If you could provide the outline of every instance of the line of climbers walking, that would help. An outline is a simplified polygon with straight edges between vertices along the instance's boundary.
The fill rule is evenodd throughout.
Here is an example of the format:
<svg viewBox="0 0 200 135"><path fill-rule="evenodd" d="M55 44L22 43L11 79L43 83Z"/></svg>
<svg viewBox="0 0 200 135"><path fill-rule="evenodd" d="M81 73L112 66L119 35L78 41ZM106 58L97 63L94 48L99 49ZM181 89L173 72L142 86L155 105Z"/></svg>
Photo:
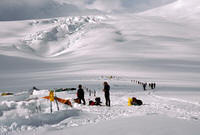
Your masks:
<svg viewBox="0 0 200 135"><path fill-rule="evenodd" d="M156 83L154 83L156 82L152 83L143 82L135 80L131 80L131 82L135 82L137 84L142 85L142 86L145 92L146 89L147 91L147 87L148 85L150 89L155 89L156 87Z"/></svg>

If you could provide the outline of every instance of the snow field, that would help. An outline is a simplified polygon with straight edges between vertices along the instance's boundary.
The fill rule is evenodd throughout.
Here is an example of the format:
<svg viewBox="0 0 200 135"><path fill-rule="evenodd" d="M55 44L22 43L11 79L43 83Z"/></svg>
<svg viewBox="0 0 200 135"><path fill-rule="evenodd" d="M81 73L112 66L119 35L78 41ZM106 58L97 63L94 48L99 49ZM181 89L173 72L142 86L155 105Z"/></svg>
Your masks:
<svg viewBox="0 0 200 135"><path fill-rule="evenodd" d="M55 93L58 97L71 100L73 104L73 108L60 103L59 104L60 111L57 111L56 103L53 103L53 112L51 115L50 110L49 101L40 97L48 96L48 90L33 91L33 94L20 101L15 101L10 99L10 101L6 101L6 97L0 104L1 111L1 115L0 119L1 123L1 133L4 134L12 132L25 132L28 130L32 131L36 129L47 127L53 130L57 129L61 130L66 128L80 126L97 123L104 121L125 118L130 117L163 116L171 118L187 120L192 121L199 121L200 117L200 107L199 92L161 92L157 91L149 90L142 92L142 87L136 86L131 89L125 83L122 90L120 85L112 84L111 87L112 88L111 95L111 107L101 106L87 106L81 105L74 103L72 99L76 99L76 92L61 92ZM128 106L128 97L132 97L134 96L143 101L144 105L140 106ZM89 100L94 100L93 92L91 97L85 89L85 98L88 105ZM97 96L101 97L102 102L103 106L105 102L103 92L99 90L97 90ZM15 96L12 97L15 99ZM93 88L98 89L100 88Z"/></svg>
<svg viewBox="0 0 200 135"><path fill-rule="evenodd" d="M14 27L12 23L5 24L12 27L6 31L15 35L4 38L5 32L0 33L1 43L0 50L2 55L3 67L1 80L2 84L2 88L9 89L16 89L16 87L26 89L35 86L46 88L53 87L49 84L60 86L64 86L68 80L77 81L81 80L84 81L89 78L91 82L98 77L104 75L127 76L135 79L140 78L143 80L154 80L164 87L163 89L171 87L173 89L188 90L186 89L198 90L199 86L199 46L199 25L179 20L169 20L159 17L151 17L144 15L123 14L123 16L119 15L99 16L71 17L19 22ZM4 61L7 59L14 63L15 68ZM13 29L21 29L25 32L18 31L13 32ZM16 79L16 77L20 77L20 80ZM9 57L11 56L18 56L16 57Z"/></svg>
<svg viewBox="0 0 200 135"><path fill-rule="evenodd" d="M21 17L12 14L10 19L8 14L1 16L5 9L10 9L5 5L10 0L4 0L5 6L0 1L0 20L7 20L9 19L13 21L0 21L0 80L1 92L15 92L10 96L0 97L0 134L4 135L11 134L21 135L38 134L85 134L89 135L116 134L139 134L144 135L148 134L157 135L167 134L186 135L199 135L200 105L199 91L200 85L200 53L199 42L200 44L199 0L161 0L163 1L147 0L141 1L141 8L132 10L140 12L134 15L131 11L133 7L137 1L116 0L112 1L100 0L84 1L76 1L73 7L74 1L62 0L57 1L51 0L37 3L48 13L52 13L48 19L20 21L15 21ZM59 103L60 112L53 102L53 113L50 115L49 101L40 97L48 96L48 89L58 87L75 87L79 84L86 86L93 90L97 90L97 96L101 97L103 104L105 103L102 91L102 82L106 80L111 84L111 107L84 106L73 103L73 108ZM88 10L89 11L100 10L95 12L113 12L113 14L106 15L82 16L67 17L65 13L58 15L66 17L50 18L58 14L57 10L63 11L70 10L78 12ZM149 90L144 92L140 86L130 83L130 79L142 80L147 82L152 80L158 84L155 91ZM127 106L128 97L133 97L133 95L144 102L144 106ZM62 92L57 94L58 97L73 100L76 96L75 92ZM30 19L37 18L43 18L47 15L36 14L39 12L32 12L29 17ZM43 90L35 91L32 96L27 90L35 85ZM34 9L38 7L31 4L24 10ZM120 76L110 81L106 76ZM89 97L86 91L86 102L96 97ZM27 19L27 15L19 14L25 17L20 19ZM146 11L147 8L154 8L158 8ZM112 4L112 10L108 10ZM78 9L83 6L82 10ZM144 5L152 5L147 7ZM42 14L41 10L37 10Z"/></svg>

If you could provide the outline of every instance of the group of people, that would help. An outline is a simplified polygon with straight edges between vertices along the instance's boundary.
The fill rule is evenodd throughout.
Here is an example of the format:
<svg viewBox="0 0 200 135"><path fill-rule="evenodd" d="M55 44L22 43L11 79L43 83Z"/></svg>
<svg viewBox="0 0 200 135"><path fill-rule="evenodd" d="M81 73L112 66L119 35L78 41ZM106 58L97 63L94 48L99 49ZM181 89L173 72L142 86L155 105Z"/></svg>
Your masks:
<svg viewBox="0 0 200 135"><path fill-rule="evenodd" d="M135 80L131 80L131 82L135 82L137 84L142 85L142 86L145 92L146 89L147 91L147 87L148 85L150 89L155 89L156 85L155 81L154 83L148 83Z"/></svg>
<svg viewBox="0 0 200 135"><path fill-rule="evenodd" d="M108 83L106 82L103 83L104 86L103 91L105 95L106 105L106 106L110 106L110 87ZM81 103L83 102L84 106L86 103L84 96L84 92L83 88L81 84L79 84L78 87L77 94L77 98L80 104Z"/></svg>
<svg viewBox="0 0 200 135"><path fill-rule="evenodd" d="M156 83L147 83L149 84L145 83L142 83L142 84L144 91L148 89L146 89L148 84L149 88L154 89L155 89L156 85Z"/></svg>

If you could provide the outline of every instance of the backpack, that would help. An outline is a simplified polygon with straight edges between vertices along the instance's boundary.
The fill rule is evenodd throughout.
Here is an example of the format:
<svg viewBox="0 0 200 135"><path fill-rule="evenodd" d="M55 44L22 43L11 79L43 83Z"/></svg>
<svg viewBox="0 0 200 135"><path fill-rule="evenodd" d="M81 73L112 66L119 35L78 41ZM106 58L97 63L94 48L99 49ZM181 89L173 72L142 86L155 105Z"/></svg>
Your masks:
<svg viewBox="0 0 200 135"><path fill-rule="evenodd" d="M102 102L101 101L100 97L96 97L95 100L95 105L101 105Z"/></svg>
<svg viewBox="0 0 200 135"><path fill-rule="evenodd" d="M142 100L138 100L138 98L136 101L137 105L142 105L143 104Z"/></svg>
<svg viewBox="0 0 200 135"><path fill-rule="evenodd" d="M95 106L95 102L91 100L89 101L89 105L93 106L94 104Z"/></svg>

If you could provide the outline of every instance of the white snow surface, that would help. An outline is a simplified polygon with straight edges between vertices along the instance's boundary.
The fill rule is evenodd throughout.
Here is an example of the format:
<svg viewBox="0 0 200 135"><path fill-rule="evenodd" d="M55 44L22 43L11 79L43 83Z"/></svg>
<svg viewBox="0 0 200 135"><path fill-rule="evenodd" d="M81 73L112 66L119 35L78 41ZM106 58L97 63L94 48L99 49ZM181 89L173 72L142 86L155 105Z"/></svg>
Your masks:
<svg viewBox="0 0 200 135"><path fill-rule="evenodd" d="M69 131L69 134L80 134L79 128L87 133L92 134L97 130L105 128L104 122L109 127L103 131L105 134L109 134L114 129L117 134L124 133L122 132L129 134L133 132L127 128L137 127L141 127L135 131L144 135L146 132L140 130L142 125L149 126L153 120L157 126L160 124L158 123L166 122L166 128L164 123L158 127L154 125L146 128L151 131L150 134L154 132L158 134L165 134L165 131L158 131L161 126L166 131L173 134L176 130L178 134L183 134L191 133L187 130L182 131L181 127L189 127L192 134L197 135L199 132L200 107L199 92L161 92L153 90L149 90L145 92L139 91L141 89L136 85L132 85L132 88L124 85L122 91L120 86L118 86L116 81L110 81L112 87L111 102L111 107L101 106L85 106L74 103L72 99L76 98L76 91L68 92L60 92L56 93L57 96L66 99L71 99L73 106L73 108L63 104L59 103L59 112L54 101L53 106L53 113L50 114L49 101L40 97L48 96L48 90L43 90L37 91L27 97L23 94L25 98L18 101L13 101L20 95L11 96L6 98L0 103L1 115L1 126L0 130L2 134L41 134L46 131L50 134L63 134ZM128 97L132 97L134 96L143 101L144 105L140 106L127 106ZM85 94L87 105L89 100L94 100L95 96L89 96L89 92L85 91ZM96 96L101 97L103 104L105 103L103 93L101 90L97 90ZM180 123L177 129L170 124L175 124L174 122ZM118 124L114 123L118 120ZM126 125L122 125L125 121Z"/></svg>
<svg viewBox="0 0 200 135"><path fill-rule="evenodd" d="M157 135L175 134L178 135L199 135L200 131L199 127L200 113L200 41L199 0L123 0L47 0L42 1L36 0L22 0L19 2L16 0L2 0L0 6L0 93L7 92L11 92L15 95L4 96L0 96L0 135L18 135L65 134L73 135L84 134L90 135L115 134L137 134L144 135L148 134ZM50 113L49 101L41 97L47 96L50 89L72 87L77 87L79 83L92 90L96 90L96 96L101 97L103 106L105 103L102 83L107 80L111 87L111 107L101 106L88 106L89 99L94 100L95 96L90 96L85 88L85 92L87 105L80 105L73 102L76 97L76 91L63 92L55 93L58 97L72 100L73 108L66 105L59 103L60 110L58 111L55 103L53 103L53 114ZM156 89L152 90L143 91L142 86L135 83L133 80L144 82L156 82ZM144 105L140 106L127 106L128 97L134 96L143 101ZM41 90L35 91L30 90L34 85Z"/></svg>
<svg viewBox="0 0 200 135"><path fill-rule="evenodd" d="M183 0L176 0L176 1L162 7L163 8L158 7L149 11L145 11L145 12L141 14L145 14L151 16L160 16L170 18L172 19L177 18L184 19L189 20L187 19L199 20L200 12L200 1L198 0L193 0L189 1Z"/></svg>

